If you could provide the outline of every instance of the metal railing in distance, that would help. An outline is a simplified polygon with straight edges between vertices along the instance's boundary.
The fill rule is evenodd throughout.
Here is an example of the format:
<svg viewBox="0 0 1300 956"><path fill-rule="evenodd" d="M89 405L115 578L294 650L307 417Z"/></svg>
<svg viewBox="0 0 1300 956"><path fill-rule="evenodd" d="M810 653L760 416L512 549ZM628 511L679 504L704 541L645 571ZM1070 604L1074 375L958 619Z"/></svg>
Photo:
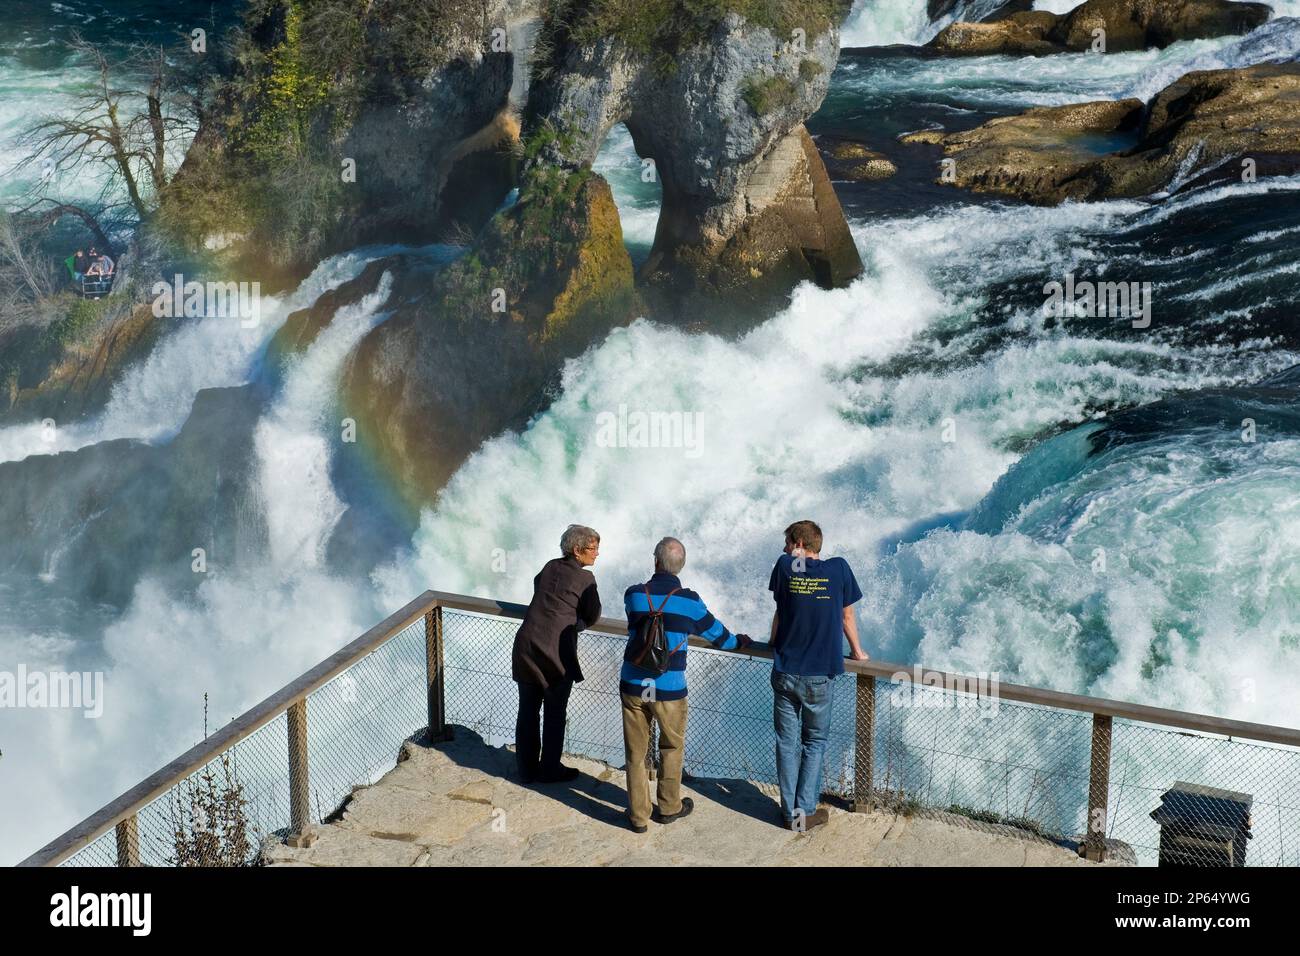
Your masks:
<svg viewBox="0 0 1300 956"><path fill-rule="evenodd" d="M938 814L952 822L1004 832L1021 831L1077 848L1093 861L1132 853L1135 862L1204 865L1300 865L1300 731L880 663L846 661L846 674L837 679L825 770L825 790L855 808ZM261 842L271 835L302 846L312 838L307 824L328 821L355 787L373 782L392 767L402 740L419 733L442 740L449 722L466 727L494 746L513 743L517 699L509 657L524 606L428 590L414 601L24 861L24 865L239 865L255 861ZM687 668L690 706L685 767L689 775L775 785L769 652L760 644L742 653L717 651L695 637ZM618 677L626 636L625 621L605 618L583 634L579 649L585 680L574 687L569 706L565 750L621 766L624 759Z"/></svg>

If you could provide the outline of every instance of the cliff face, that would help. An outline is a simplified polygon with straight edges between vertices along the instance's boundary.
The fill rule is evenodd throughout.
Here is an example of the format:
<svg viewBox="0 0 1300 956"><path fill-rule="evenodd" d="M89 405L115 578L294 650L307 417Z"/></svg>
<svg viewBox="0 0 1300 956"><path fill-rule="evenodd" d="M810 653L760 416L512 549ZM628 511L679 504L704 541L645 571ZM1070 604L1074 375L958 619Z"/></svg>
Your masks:
<svg viewBox="0 0 1300 956"><path fill-rule="evenodd" d="M693 313L690 303L703 297L736 305L772 305L804 278L829 286L843 285L861 271L861 264L822 164L801 124L822 102L838 57L838 11L834 4L802 11L796 3L782 21L754 22L732 10L708 26L683 23L677 36L656 35L654 44L645 41L631 23L616 18L590 24L568 20L543 26L544 72L530 98L526 125L540 144L524 172L540 166L588 168L612 126L625 123L640 157L653 160L663 197L655 244L643 273L651 303L663 317Z"/></svg>
<svg viewBox="0 0 1300 956"><path fill-rule="evenodd" d="M343 404L358 423L358 439L400 476L400 487L413 507L430 500L478 443L541 410L563 363L639 313L730 332L762 320L805 278L834 287L860 273L861 263L821 160L802 124L823 100L838 53L838 19L848 4L807 0L779 6L729 0L706 8L679 0L555 0L544 7L524 116L518 202L492 219L460 260L431 278L425 296L397 306L391 318L368 334L349 363L342 389ZM635 281L609 185L590 168L612 126L625 122L641 157L652 159L663 188L663 205L654 248L639 282Z"/></svg>
<svg viewBox="0 0 1300 956"><path fill-rule="evenodd" d="M513 55L493 37L529 15L534 0L253 0L246 7L229 74L216 90L203 126L164 201L161 218L188 247L222 259L231 268L267 278L276 271L299 276L328 254L371 241L431 242L479 229L514 183L517 130L506 111L514 73Z"/></svg>

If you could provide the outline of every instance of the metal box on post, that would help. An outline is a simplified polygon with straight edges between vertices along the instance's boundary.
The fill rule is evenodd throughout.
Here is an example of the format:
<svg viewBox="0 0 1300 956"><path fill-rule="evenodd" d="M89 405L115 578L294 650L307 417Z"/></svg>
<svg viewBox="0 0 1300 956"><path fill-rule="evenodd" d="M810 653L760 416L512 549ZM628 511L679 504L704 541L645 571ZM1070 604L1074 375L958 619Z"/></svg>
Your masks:
<svg viewBox="0 0 1300 956"><path fill-rule="evenodd" d="M1180 781L1162 795L1161 805L1149 814L1161 827L1158 862L1160 866L1191 867L1236 867L1245 865L1247 842L1251 837L1251 795Z"/></svg>

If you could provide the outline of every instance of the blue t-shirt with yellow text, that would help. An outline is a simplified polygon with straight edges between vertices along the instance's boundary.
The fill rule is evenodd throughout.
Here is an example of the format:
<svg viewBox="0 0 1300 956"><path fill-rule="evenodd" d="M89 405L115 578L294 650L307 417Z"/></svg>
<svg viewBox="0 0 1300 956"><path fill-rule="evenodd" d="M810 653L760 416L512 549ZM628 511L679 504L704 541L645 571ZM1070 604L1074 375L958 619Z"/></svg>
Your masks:
<svg viewBox="0 0 1300 956"><path fill-rule="evenodd" d="M836 676L844 672L843 610L863 597L848 562L839 557L824 560L807 558L797 560L783 553L772 570L769 586L777 605L777 630L773 643L775 671L796 676Z"/></svg>

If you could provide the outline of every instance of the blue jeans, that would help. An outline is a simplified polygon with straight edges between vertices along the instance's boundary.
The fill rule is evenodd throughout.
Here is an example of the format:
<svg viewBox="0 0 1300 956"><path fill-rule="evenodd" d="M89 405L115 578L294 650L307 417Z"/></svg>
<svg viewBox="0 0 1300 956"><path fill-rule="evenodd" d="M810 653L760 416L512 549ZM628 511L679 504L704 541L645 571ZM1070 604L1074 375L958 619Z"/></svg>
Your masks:
<svg viewBox="0 0 1300 956"><path fill-rule="evenodd" d="M822 767L830 727L834 679L824 675L807 677L786 674L772 669L771 682L774 693L774 724L776 740L776 758L782 815L787 822L793 820L797 809L807 817L816 810L821 792Z"/></svg>

